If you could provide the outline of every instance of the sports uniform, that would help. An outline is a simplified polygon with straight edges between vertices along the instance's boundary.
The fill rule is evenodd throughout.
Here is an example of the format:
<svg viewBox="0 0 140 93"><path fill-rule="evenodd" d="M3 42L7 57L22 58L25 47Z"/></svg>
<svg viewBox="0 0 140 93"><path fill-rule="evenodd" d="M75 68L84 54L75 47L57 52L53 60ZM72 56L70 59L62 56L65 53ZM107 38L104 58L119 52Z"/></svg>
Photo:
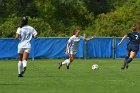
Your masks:
<svg viewBox="0 0 140 93"><path fill-rule="evenodd" d="M128 37L129 37L129 41L127 45L127 50L128 52L126 56L125 57L123 67L122 65L121 69L126 69L124 68L128 69L128 65L131 61L132 63L132 61L135 57L136 56L138 51L139 51L140 38L140 34L138 33L137 32L137 25L135 24L133 24L131 28L132 31L126 35L124 35L124 36L118 44L118 45L122 45L120 44Z"/></svg>
<svg viewBox="0 0 140 93"><path fill-rule="evenodd" d="M77 52L80 40L83 39L84 41L85 38L84 37L79 35L77 38L74 34L73 37L72 35L68 41L69 44L70 42L70 45L68 47L68 54L76 54Z"/></svg>
<svg viewBox="0 0 140 93"><path fill-rule="evenodd" d="M82 39L87 41L93 39L93 37L91 38L86 38L82 36L80 36L80 31L81 30L78 29L74 30L74 34L73 32L74 35L69 38L66 51L68 53L69 57L69 58L64 61L59 63L59 65L58 69L59 69L63 66L62 65L66 64L67 65L67 69L69 69L70 64L72 63L75 57L75 55L77 52L80 40Z"/></svg>
<svg viewBox="0 0 140 93"><path fill-rule="evenodd" d="M128 36L130 41L129 42L127 45L127 49L128 51L132 51L137 53L139 50L140 38L140 34L136 32L131 32L126 35Z"/></svg>
<svg viewBox="0 0 140 93"><path fill-rule="evenodd" d="M19 37L20 41L18 45L18 53L23 53L24 51L30 53L31 47L31 43L30 42L32 38L32 36L36 36L37 34L36 30L32 27L28 25L23 26L21 29L20 27L18 28L16 33L19 34L20 38Z"/></svg>

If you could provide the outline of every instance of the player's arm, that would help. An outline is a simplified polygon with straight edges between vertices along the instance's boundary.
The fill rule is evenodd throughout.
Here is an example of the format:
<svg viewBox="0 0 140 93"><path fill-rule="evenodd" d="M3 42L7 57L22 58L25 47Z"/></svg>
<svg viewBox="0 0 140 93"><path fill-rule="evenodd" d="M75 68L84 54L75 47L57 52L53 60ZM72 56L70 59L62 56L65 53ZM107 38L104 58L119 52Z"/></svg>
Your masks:
<svg viewBox="0 0 140 93"><path fill-rule="evenodd" d="M120 44L126 39L128 35L125 35L118 44L118 45L122 45Z"/></svg>
<svg viewBox="0 0 140 93"><path fill-rule="evenodd" d="M66 49L67 51L70 45L69 41L66 46Z"/></svg>
<svg viewBox="0 0 140 93"><path fill-rule="evenodd" d="M84 40L88 41L93 39L97 36L94 36L90 38L84 38Z"/></svg>
<svg viewBox="0 0 140 93"><path fill-rule="evenodd" d="M33 38L37 38L37 32L34 28L33 31Z"/></svg>
<svg viewBox="0 0 140 93"><path fill-rule="evenodd" d="M15 38L18 39L20 38L20 28L18 28L16 34Z"/></svg>
<svg viewBox="0 0 140 93"><path fill-rule="evenodd" d="M68 49L70 44L69 41L66 46L66 55L68 53Z"/></svg>
<svg viewBox="0 0 140 93"><path fill-rule="evenodd" d="M14 38L18 39L19 38L19 34L17 33L16 32L16 37Z"/></svg>
<svg viewBox="0 0 140 93"><path fill-rule="evenodd" d="M70 45L71 41L72 43L73 37L70 37L66 46L66 55L68 53L68 49Z"/></svg>

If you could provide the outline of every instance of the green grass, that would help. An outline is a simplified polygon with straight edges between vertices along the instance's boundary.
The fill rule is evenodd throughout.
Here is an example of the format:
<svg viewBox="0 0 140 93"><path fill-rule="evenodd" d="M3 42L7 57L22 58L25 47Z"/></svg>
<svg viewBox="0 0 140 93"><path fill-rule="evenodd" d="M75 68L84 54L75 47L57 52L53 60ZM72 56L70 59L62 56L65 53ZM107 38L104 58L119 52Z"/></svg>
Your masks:
<svg viewBox="0 0 140 93"><path fill-rule="evenodd" d="M140 84L140 64L139 59L135 59L129 66L129 69L125 70L121 70L120 68L122 63L123 63L123 59L115 59L117 60L109 59L102 59L76 60L72 63L69 70L66 69L66 66L64 66L59 70L57 69L58 65L59 62L63 61L62 59L52 60L45 59L47 60L34 60L36 61L29 60L28 64L28 68L23 78L18 78L17 75L17 60L0 60L0 93L140 93L140 88L139 90ZM91 67L93 63L94 64L94 63L98 64L100 66L99 70L92 71Z"/></svg>

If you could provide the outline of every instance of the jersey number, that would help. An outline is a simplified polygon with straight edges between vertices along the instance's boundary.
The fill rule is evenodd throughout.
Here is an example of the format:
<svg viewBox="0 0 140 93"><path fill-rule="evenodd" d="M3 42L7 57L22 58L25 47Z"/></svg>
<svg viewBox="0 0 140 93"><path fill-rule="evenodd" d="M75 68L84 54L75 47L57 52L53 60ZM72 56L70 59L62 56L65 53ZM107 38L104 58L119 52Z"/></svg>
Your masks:
<svg viewBox="0 0 140 93"><path fill-rule="evenodd" d="M138 39L138 35L134 35L136 36L136 41Z"/></svg>
<svg viewBox="0 0 140 93"><path fill-rule="evenodd" d="M31 35L32 34L27 34L26 36L25 34L24 40L29 40L29 39Z"/></svg>

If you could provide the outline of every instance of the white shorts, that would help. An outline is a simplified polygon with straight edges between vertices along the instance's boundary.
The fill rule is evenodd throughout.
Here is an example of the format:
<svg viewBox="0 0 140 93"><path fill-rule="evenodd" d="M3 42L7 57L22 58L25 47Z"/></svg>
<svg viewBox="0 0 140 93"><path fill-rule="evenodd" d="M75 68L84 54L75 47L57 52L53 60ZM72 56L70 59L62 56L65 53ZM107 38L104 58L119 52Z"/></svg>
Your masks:
<svg viewBox="0 0 140 93"><path fill-rule="evenodd" d="M18 48L18 53L22 53L21 54L25 52L30 53L31 48Z"/></svg>
<svg viewBox="0 0 140 93"><path fill-rule="evenodd" d="M68 54L74 54L74 56L77 52L77 51L70 49L68 49Z"/></svg>

